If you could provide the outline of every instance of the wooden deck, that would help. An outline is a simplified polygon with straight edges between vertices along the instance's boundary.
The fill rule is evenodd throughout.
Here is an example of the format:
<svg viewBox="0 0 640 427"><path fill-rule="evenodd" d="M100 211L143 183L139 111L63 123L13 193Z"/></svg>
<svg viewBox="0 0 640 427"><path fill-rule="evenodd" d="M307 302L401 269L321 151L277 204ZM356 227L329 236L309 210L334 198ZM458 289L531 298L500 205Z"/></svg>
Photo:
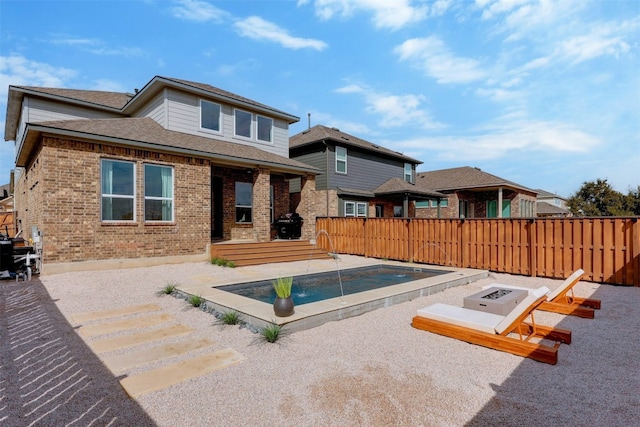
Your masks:
<svg viewBox="0 0 640 427"><path fill-rule="evenodd" d="M313 245L307 240L276 240L268 242L227 242L211 244L211 258L221 258L234 262L236 266L243 266L273 263L299 261L318 259L330 259L326 250Z"/></svg>

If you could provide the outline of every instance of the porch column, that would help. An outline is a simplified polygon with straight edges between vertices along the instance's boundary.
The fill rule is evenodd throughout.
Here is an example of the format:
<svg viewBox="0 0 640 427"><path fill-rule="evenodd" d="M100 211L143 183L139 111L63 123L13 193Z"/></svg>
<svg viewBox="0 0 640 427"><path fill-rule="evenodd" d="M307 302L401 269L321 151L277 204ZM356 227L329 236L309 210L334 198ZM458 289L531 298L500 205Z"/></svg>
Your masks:
<svg viewBox="0 0 640 427"><path fill-rule="evenodd" d="M408 193L405 193L403 199L403 214L404 218L408 218L409 214L408 207L409 209L409 197Z"/></svg>
<svg viewBox="0 0 640 427"><path fill-rule="evenodd" d="M497 212L497 216L498 218L502 218L502 208L503 190L501 186L498 190Z"/></svg>
<svg viewBox="0 0 640 427"><path fill-rule="evenodd" d="M302 217L304 221L301 232L301 238L306 240L315 239L316 235L316 228L315 230L317 212L316 211L316 194L315 196L316 186L315 175L310 174L301 178L301 193L300 202L296 211Z"/></svg>
<svg viewBox="0 0 640 427"><path fill-rule="evenodd" d="M270 169L263 167L258 167L254 173L253 198L253 231L254 239L259 242L265 242L270 241Z"/></svg>

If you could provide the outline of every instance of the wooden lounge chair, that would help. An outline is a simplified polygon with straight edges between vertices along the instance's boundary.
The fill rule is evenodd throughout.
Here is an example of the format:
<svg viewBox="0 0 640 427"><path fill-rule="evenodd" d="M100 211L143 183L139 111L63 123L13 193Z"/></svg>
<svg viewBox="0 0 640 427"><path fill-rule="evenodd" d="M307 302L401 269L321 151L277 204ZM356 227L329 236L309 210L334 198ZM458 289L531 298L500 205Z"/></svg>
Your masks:
<svg viewBox="0 0 640 427"><path fill-rule="evenodd" d="M550 291L545 287L539 288L539 290L545 289L547 299L537 308L540 310L553 312L585 318L594 318L594 309L601 309L601 300L595 299L575 297L573 293L573 288L580 280L584 274L583 269L578 269L572 274L559 286L555 290ZM531 289L496 283L488 285L482 287L485 288L494 287L506 289L523 289L531 292Z"/></svg>
<svg viewBox="0 0 640 427"><path fill-rule="evenodd" d="M534 290L506 316L438 303L419 310L411 323L413 327L475 344L529 358L538 361L551 364L557 364L557 353L560 343L570 344L572 331L536 324L533 311L546 300L546 295L540 295ZM557 342L553 346L531 341L533 337L546 339Z"/></svg>

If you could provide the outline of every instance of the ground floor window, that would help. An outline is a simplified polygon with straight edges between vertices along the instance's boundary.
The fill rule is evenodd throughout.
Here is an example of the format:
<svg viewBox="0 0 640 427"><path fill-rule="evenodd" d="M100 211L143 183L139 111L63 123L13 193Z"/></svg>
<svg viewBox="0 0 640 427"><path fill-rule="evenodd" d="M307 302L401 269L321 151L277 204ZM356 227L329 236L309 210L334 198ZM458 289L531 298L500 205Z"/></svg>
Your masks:
<svg viewBox="0 0 640 427"><path fill-rule="evenodd" d="M235 182L236 216L236 223L252 223L252 203L253 197L252 192L253 186L251 183L241 182Z"/></svg>
<svg viewBox="0 0 640 427"><path fill-rule="evenodd" d="M145 164L144 167L144 203L145 221L164 221L169 222L173 221L173 196L174 192L173 167Z"/></svg>
<svg viewBox="0 0 640 427"><path fill-rule="evenodd" d="M384 205L380 204L376 204L375 208L376 212L376 217L379 218L383 218L384 216Z"/></svg>
<svg viewBox="0 0 640 427"><path fill-rule="evenodd" d="M404 215L403 211L403 207L401 206L396 205L395 207L394 205L394 217L403 217Z"/></svg>
<svg viewBox="0 0 640 427"><path fill-rule="evenodd" d="M534 216L533 201L529 200L521 200L520 205L521 213L520 217L532 217Z"/></svg>
<svg viewBox="0 0 640 427"><path fill-rule="evenodd" d="M120 161L104 159L101 162L101 221L135 221L135 170L133 162Z"/></svg>
<svg viewBox="0 0 640 427"><path fill-rule="evenodd" d="M491 200L487 202L487 218L498 218L497 204L498 206L497 200ZM502 200L502 218L509 218L511 215L511 200Z"/></svg>
<svg viewBox="0 0 640 427"><path fill-rule="evenodd" d="M345 206L345 217L367 217L367 203L363 202L359 202L345 201L344 208Z"/></svg>

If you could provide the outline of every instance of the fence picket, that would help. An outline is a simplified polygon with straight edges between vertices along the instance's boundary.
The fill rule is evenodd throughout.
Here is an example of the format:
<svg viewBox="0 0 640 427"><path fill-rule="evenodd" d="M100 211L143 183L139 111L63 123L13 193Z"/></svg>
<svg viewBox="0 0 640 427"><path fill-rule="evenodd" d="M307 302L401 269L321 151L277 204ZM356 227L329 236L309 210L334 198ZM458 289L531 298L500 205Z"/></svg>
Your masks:
<svg viewBox="0 0 640 427"><path fill-rule="evenodd" d="M336 252L341 253L431 264L484 269L500 272L555 278L565 278L578 268L585 270L585 279L597 282L640 286L640 223L637 217L601 218L575 218L531 219L512 218L494 219L452 219L354 218L317 218L316 230L327 230ZM317 239L318 245L331 251L329 240L321 233Z"/></svg>

